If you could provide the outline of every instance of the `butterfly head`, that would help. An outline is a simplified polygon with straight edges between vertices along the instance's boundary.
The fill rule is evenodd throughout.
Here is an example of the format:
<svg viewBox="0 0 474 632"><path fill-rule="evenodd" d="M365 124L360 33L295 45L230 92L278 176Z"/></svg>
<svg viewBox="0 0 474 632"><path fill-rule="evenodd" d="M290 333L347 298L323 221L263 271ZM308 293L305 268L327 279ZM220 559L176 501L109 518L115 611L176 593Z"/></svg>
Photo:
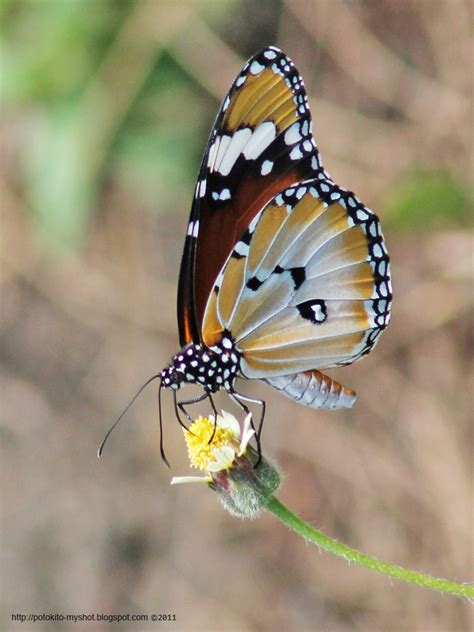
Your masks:
<svg viewBox="0 0 474 632"><path fill-rule="evenodd" d="M240 361L241 355L236 348L235 343L229 335L225 334L217 344L209 347L201 343L191 343L182 348L173 358L167 367L161 371L162 387L176 390L185 384L194 383L204 387L208 392L216 392L222 388L231 389L240 367Z"/></svg>

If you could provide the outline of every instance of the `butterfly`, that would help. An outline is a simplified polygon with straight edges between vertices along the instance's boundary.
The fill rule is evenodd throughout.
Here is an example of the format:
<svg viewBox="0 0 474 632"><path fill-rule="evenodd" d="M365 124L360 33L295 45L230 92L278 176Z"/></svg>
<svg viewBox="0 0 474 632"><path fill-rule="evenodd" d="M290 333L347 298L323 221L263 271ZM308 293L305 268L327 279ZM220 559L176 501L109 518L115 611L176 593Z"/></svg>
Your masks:
<svg viewBox="0 0 474 632"><path fill-rule="evenodd" d="M315 408L351 408L357 395L320 371L352 363L369 353L389 321L392 295L389 259L378 217L353 194L333 182L323 166L312 132L312 121L303 80L289 57L272 45L251 58L236 77L219 110L200 168L190 215L181 266L178 293L178 320L181 349L160 373L161 387L173 390L177 417L181 411L190 419L185 406L209 398L216 414L212 394L223 388L244 411L252 401L263 406L257 437L259 443L266 402L245 396L235 389L236 378L259 379L297 402ZM185 384L199 384L204 392L193 400L177 401L176 392Z"/></svg>

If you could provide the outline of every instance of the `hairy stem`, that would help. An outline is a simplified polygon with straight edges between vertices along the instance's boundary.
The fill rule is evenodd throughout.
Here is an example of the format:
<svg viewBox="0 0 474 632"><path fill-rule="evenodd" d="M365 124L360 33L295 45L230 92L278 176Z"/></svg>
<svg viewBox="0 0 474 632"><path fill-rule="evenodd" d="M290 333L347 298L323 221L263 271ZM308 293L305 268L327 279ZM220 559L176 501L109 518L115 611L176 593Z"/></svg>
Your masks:
<svg viewBox="0 0 474 632"><path fill-rule="evenodd" d="M474 599L474 587L467 584L461 584L441 578L434 577L387 563L353 549L329 537L311 526L293 513L279 501L276 497L272 496L265 508L272 513L284 524L303 537L326 551L357 565L371 569L390 577L452 595Z"/></svg>

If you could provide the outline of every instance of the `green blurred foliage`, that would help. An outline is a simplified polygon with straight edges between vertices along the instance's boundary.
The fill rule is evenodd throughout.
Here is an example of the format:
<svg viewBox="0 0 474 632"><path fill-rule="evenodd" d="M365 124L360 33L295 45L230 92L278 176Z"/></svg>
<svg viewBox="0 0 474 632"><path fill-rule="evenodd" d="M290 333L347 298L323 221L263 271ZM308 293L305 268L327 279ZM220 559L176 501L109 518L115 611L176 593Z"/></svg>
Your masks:
<svg viewBox="0 0 474 632"><path fill-rule="evenodd" d="M20 163L27 202L37 227L50 243L65 248L78 245L86 235L90 213L93 209L98 189L98 174L91 164L87 149L85 122L81 116L81 101L87 87L113 40L126 12L128 3L114 3L110 1L95 3L93 13L84 10L84 3L79 0L64 2L17 2L13 0L2 4L2 36L0 52L3 61L0 93L2 101L7 108L23 108L31 111Z"/></svg>
<svg viewBox="0 0 474 632"><path fill-rule="evenodd" d="M449 225L467 225L472 219L473 201L470 189L447 171L439 171L437 172L418 172L411 175L401 182L393 192L389 203L386 208L387 214L387 224L391 223L396 228L403 230L417 230Z"/></svg>
<svg viewBox="0 0 474 632"><path fill-rule="evenodd" d="M108 0L90 3L94 10L88 11L82 0L74 0L46 2L3 0L1 6L0 23L2 31L1 47L2 67L1 96L8 102L38 102L45 106L77 100L107 49L113 41L130 7L130 2L115 2Z"/></svg>
<svg viewBox="0 0 474 632"><path fill-rule="evenodd" d="M108 98L113 100L114 96L96 77L115 43L133 2L93 2L94 12L85 11L82 0L68 2L24 3L4 2L1 13L2 35L0 51L3 62L0 95L6 110L29 110L27 140L20 157L20 167L25 193L34 224L50 245L62 249L79 246L87 236L102 181L106 177L131 188L139 197L159 200L158 211L171 202L177 187L191 190L196 173L199 149L203 144L206 132L201 129L203 97L191 78L168 55L157 50L156 58L143 82L126 106L125 116L109 128ZM90 97L91 86L100 94Z"/></svg>
<svg viewBox="0 0 474 632"><path fill-rule="evenodd" d="M213 101L175 61L165 50L157 59L136 98L113 143L110 154L110 173L145 198L160 200L158 210L176 202L176 189L192 191L197 174L198 166L209 129L202 123L206 118L206 112L212 112L216 106Z"/></svg>

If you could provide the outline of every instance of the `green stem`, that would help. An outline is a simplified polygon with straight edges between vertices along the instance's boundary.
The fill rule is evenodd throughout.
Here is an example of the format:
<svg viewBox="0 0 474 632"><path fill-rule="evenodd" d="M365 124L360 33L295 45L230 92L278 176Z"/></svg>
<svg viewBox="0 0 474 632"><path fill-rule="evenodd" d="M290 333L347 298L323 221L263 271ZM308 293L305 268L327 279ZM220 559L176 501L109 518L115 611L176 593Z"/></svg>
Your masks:
<svg viewBox="0 0 474 632"><path fill-rule="evenodd" d="M266 506L267 510L271 512L284 524L306 539L312 542L328 552L343 558L348 561L400 580L456 596L474 599L474 587L466 584L461 584L443 579L434 577L387 563L353 549L325 535L302 520L281 503L276 497L272 496Z"/></svg>

